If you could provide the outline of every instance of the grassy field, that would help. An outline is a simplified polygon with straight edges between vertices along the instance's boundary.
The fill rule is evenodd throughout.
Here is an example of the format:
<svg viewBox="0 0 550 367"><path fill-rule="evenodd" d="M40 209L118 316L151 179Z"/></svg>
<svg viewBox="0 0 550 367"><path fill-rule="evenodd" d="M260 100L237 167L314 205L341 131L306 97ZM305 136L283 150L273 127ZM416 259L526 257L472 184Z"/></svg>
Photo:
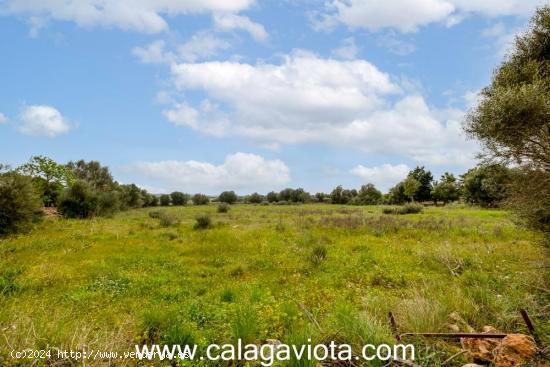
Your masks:
<svg viewBox="0 0 550 367"><path fill-rule="evenodd" d="M534 234L515 225L510 214L503 211L454 207L425 209L423 213L410 215L383 215L381 207L360 207L325 205L276 206L236 205L227 213L217 213L214 205L131 210L109 218L86 220L66 220L49 218L31 233L0 239L0 364L17 364L7 355L11 349L56 347L61 349L132 350L136 342L170 342L193 341L202 346L215 342L230 342L238 337L255 343L271 337L286 342L305 342L309 336L316 342L331 337L354 344L394 342L387 320L388 310L395 314L400 331L447 331L448 315L456 311L476 329L489 324L503 331L526 331L517 310L525 307L543 332L549 330L544 289L548 286L547 255ZM421 355L419 363L425 366L437 365L459 349L452 343L416 340ZM153 210L166 210L181 220L180 224L164 225L147 214ZM210 229L194 229L195 216L206 212L211 214L213 225ZM465 360L458 357L448 365L459 365Z"/></svg>

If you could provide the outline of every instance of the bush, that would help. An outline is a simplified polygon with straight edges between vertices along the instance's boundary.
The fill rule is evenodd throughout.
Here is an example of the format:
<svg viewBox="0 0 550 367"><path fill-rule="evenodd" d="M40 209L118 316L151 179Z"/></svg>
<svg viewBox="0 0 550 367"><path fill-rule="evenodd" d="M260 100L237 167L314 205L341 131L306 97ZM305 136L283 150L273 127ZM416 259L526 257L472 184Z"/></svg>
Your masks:
<svg viewBox="0 0 550 367"><path fill-rule="evenodd" d="M156 219L160 218L161 212L162 211L157 210L153 210L148 213L148 216L151 218Z"/></svg>
<svg viewBox="0 0 550 367"><path fill-rule="evenodd" d="M230 207L230 205L224 202L219 204L217 209L218 213L227 213L229 211Z"/></svg>
<svg viewBox="0 0 550 367"><path fill-rule="evenodd" d="M229 204L234 204L237 200L237 196L234 191L223 191L219 196L218 200L221 202Z"/></svg>
<svg viewBox="0 0 550 367"><path fill-rule="evenodd" d="M0 235L21 232L27 230L31 224L40 221L43 215L42 204L42 200L33 185L31 178L19 174L14 172L8 172L0 175Z"/></svg>
<svg viewBox="0 0 550 367"><path fill-rule="evenodd" d="M189 196L181 192L179 192L175 191L177 192L172 192L170 195L172 204L175 205L186 205L189 198Z"/></svg>
<svg viewBox="0 0 550 367"><path fill-rule="evenodd" d="M171 195L164 194L160 196L160 205L163 206L169 206L171 201L170 196Z"/></svg>
<svg viewBox="0 0 550 367"><path fill-rule="evenodd" d="M169 212L163 211L161 211L158 217L160 221L160 225L163 227L168 227L170 226L179 224L180 222L179 218L174 214Z"/></svg>
<svg viewBox="0 0 550 367"><path fill-rule="evenodd" d="M92 187L86 181L78 180L70 187L62 192L59 199L58 208L59 212L65 217L72 218L88 218L97 214L99 210L99 199Z"/></svg>
<svg viewBox="0 0 550 367"><path fill-rule="evenodd" d="M211 218L209 214L200 214L195 218L196 222L194 226L195 229L205 229L211 227L212 223Z"/></svg>
<svg viewBox="0 0 550 367"><path fill-rule="evenodd" d="M198 193L193 196L192 200L195 206L196 205L204 205L208 204L210 200L209 200L208 196Z"/></svg>
<svg viewBox="0 0 550 367"><path fill-rule="evenodd" d="M409 203L400 207L394 208L384 208L383 211L384 214L405 215L406 214L414 214L422 212L423 208L423 206L419 204L413 203Z"/></svg>
<svg viewBox="0 0 550 367"><path fill-rule="evenodd" d="M99 192L97 195L98 210L97 214L104 216L111 216L118 211L119 211L121 206L119 193L115 191L109 191L105 192Z"/></svg>

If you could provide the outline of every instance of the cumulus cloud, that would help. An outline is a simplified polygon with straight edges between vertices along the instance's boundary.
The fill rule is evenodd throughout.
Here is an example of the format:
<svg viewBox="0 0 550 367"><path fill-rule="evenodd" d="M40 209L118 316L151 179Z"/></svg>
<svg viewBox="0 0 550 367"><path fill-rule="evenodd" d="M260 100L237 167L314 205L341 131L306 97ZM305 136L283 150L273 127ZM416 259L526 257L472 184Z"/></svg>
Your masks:
<svg viewBox="0 0 550 367"><path fill-rule="evenodd" d="M45 105L33 105L24 107L19 119L19 131L25 134L34 135L41 135L51 137L66 133L70 130L70 125L58 110L53 107Z"/></svg>
<svg viewBox="0 0 550 367"><path fill-rule="evenodd" d="M6 116L2 113L0 111L0 124L6 123L8 120Z"/></svg>
<svg viewBox="0 0 550 367"><path fill-rule="evenodd" d="M341 43L340 46L332 51L332 55L339 59L350 60L355 59L359 50L357 46L353 37L344 39Z"/></svg>
<svg viewBox="0 0 550 367"><path fill-rule="evenodd" d="M156 33L166 30L168 26L164 16L171 16L183 14L209 12L237 12L247 9L253 4L255 0L226 0L222 1L214 0L6 0L0 7L0 12L8 14L27 15L30 19L34 19L33 24L40 24L39 19L49 19L74 22L82 27L102 26L107 27L116 27L126 30L132 30L147 33Z"/></svg>
<svg viewBox="0 0 550 367"><path fill-rule="evenodd" d="M531 13L535 7L544 4L545 0L508 0L504 1L496 0L418 0L414 1L404 0L334 0L327 3L327 12L314 22L317 29L329 29L339 24L343 24L351 28L364 28L372 31L376 31L386 28L393 28L405 33L417 31L421 27L433 23L441 23L451 26L458 23L469 14L473 13L491 17L515 15L520 16L525 16Z"/></svg>
<svg viewBox="0 0 550 367"><path fill-rule="evenodd" d="M366 167L362 165L358 165L351 170L350 173L361 178L364 183L372 183L380 189L383 190L388 190L391 186L404 179L407 175L411 168L404 164L390 165L392 164L383 164L383 165L371 167Z"/></svg>
<svg viewBox="0 0 550 367"><path fill-rule="evenodd" d="M245 16L228 13L222 14L214 14L213 18L216 28L224 31L241 30L248 32L254 39L260 42L266 41L268 37L268 34L264 27L261 24L254 22Z"/></svg>
<svg viewBox="0 0 550 367"><path fill-rule="evenodd" d="M464 139L460 127L461 111L447 110L441 111L428 106L423 97L416 92L405 92L408 88L364 60L343 61L321 58L310 53L297 52L285 57L281 64L222 62L185 63L172 65L172 77L175 88L184 93L190 90L204 92L208 97L198 107L180 103L165 111L166 117L174 124L186 126L205 133L220 136L234 135L248 137L261 144L290 144L315 143L356 148L371 153L406 155L420 162L431 163L467 163L475 147ZM226 106L222 111L218 104Z"/></svg>
<svg viewBox="0 0 550 367"><path fill-rule="evenodd" d="M234 190L240 192L277 190L281 188L290 181L290 170L282 160L268 160L258 155L238 152L227 156L224 162L218 165L210 163L190 160L184 161L135 162L127 168L131 171L156 181L160 186L170 190L176 190L192 192L218 193L223 190Z"/></svg>

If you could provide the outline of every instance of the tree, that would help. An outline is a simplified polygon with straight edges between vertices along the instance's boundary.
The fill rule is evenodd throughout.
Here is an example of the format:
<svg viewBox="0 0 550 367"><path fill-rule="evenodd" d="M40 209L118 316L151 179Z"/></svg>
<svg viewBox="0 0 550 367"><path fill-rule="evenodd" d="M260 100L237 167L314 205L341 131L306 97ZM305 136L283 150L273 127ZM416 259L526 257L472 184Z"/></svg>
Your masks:
<svg viewBox="0 0 550 367"><path fill-rule="evenodd" d="M170 196L171 195L163 194L160 197L160 205L163 206L169 206L171 201Z"/></svg>
<svg viewBox="0 0 550 367"><path fill-rule="evenodd" d="M78 180L60 194L58 209L63 216L70 218L89 218L96 215L99 211L99 200L92 186L86 181L82 180Z"/></svg>
<svg viewBox="0 0 550 367"><path fill-rule="evenodd" d="M315 198L318 202L323 203L328 195L322 192L319 192L315 194Z"/></svg>
<svg viewBox="0 0 550 367"><path fill-rule="evenodd" d="M219 201L222 202L229 204L234 204L237 200L238 199L236 193L233 191L225 191L221 193L218 198Z"/></svg>
<svg viewBox="0 0 550 367"><path fill-rule="evenodd" d="M248 202L250 203L257 204L262 202L263 201L263 197L259 193L255 192L248 197Z"/></svg>
<svg viewBox="0 0 550 367"><path fill-rule="evenodd" d="M43 212L42 208L43 204L41 198L34 185L31 178L12 171L0 173L0 236L12 233L22 232L28 230L32 224L41 220L43 216Z"/></svg>
<svg viewBox="0 0 550 367"><path fill-rule="evenodd" d="M25 175L31 176L35 187L42 197L45 206L54 206L59 195L62 190L73 181L73 177L71 173L64 165L60 164L49 158L44 156L32 156L28 163L24 164L18 168L18 171Z"/></svg>
<svg viewBox="0 0 550 367"><path fill-rule="evenodd" d="M419 191L422 186L421 182L414 178L414 176L410 175L403 182L403 187L405 196L407 196L410 200L414 202L415 196L417 196Z"/></svg>
<svg viewBox="0 0 550 367"><path fill-rule="evenodd" d="M281 190L278 195L278 200L281 201L286 201L290 202L292 198L293 192L294 190L291 188L286 188L282 190Z"/></svg>
<svg viewBox="0 0 550 367"><path fill-rule="evenodd" d="M116 187L116 183L113 179L108 167L102 166L98 161L91 161L87 162L83 160L80 160L76 162L70 161L66 166L69 171L73 174L75 178L86 181L95 189L105 191L114 189Z"/></svg>
<svg viewBox="0 0 550 367"><path fill-rule="evenodd" d="M389 190L387 203L390 204L399 205L403 204L407 201L408 197L405 194L404 186L403 181L401 181Z"/></svg>
<svg viewBox="0 0 550 367"><path fill-rule="evenodd" d="M299 202L304 203L308 201L309 201L310 197L309 193L307 193L303 188L294 189L291 195L291 201L297 203Z"/></svg>
<svg viewBox="0 0 550 367"><path fill-rule="evenodd" d="M510 203L515 210L533 226L550 234L550 225L543 208L550 208L550 55L550 6L547 5L538 9L532 19L528 31L516 38L514 48L495 72L490 85L481 91L478 105L467 114L464 128L469 135L479 140L485 149L483 157L488 162L506 164L512 162L524 170L517 175L512 187Z"/></svg>
<svg viewBox="0 0 550 367"><path fill-rule="evenodd" d="M380 203L382 198L382 193L378 190L376 188L373 184L369 183L370 184L362 185L359 191L357 196L359 204L364 205L375 205Z"/></svg>
<svg viewBox="0 0 550 367"><path fill-rule="evenodd" d="M408 177L412 177L420 183L420 185L414 194L413 201L428 201L432 199L431 196L433 176L431 172L426 170L423 166L421 167L417 167L408 174Z"/></svg>
<svg viewBox="0 0 550 367"><path fill-rule="evenodd" d="M144 203L144 199L142 195L142 191L139 187L134 184L129 184L125 185L120 185L118 189L120 192L122 209L133 208L138 208L142 207ZM93 184L90 185L93 187Z"/></svg>
<svg viewBox="0 0 550 367"><path fill-rule="evenodd" d="M210 200L209 200L208 196L205 195L200 193L198 193L194 195L192 199L194 205L204 205L208 204Z"/></svg>
<svg viewBox="0 0 550 367"><path fill-rule="evenodd" d="M170 194L172 205L186 205L189 199L189 195L185 194L181 192L175 191Z"/></svg>
<svg viewBox="0 0 550 367"><path fill-rule="evenodd" d="M459 187L456 179L453 174L446 172L441 176L440 181L434 184L432 192L432 196L437 205L437 200L443 201L444 205L450 202L457 200L459 196Z"/></svg>
<svg viewBox="0 0 550 367"><path fill-rule="evenodd" d="M271 203L276 202L279 200L278 195L276 192L272 191L266 195L267 201Z"/></svg>
<svg viewBox="0 0 550 367"><path fill-rule="evenodd" d="M496 207L509 197L510 190L510 186L512 182L512 172L503 165L493 164L491 165L482 165L472 169L462 176L462 196L465 201L472 204L476 204L485 207Z"/></svg>

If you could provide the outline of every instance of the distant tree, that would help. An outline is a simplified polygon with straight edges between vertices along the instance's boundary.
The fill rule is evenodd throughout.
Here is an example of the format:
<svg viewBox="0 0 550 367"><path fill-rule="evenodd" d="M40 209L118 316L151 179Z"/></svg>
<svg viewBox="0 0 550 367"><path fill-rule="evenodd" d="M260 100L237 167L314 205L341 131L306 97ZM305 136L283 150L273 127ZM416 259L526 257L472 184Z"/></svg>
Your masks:
<svg viewBox="0 0 550 367"><path fill-rule="evenodd" d="M291 201L297 203L299 202L302 203L308 202L310 198L310 194L306 192L303 188L294 189L291 195Z"/></svg>
<svg viewBox="0 0 550 367"><path fill-rule="evenodd" d="M387 201L388 204L399 205L404 204L408 199L407 195L405 193L404 185L403 181L401 181L389 190Z"/></svg>
<svg viewBox="0 0 550 367"><path fill-rule="evenodd" d="M322 192L318 192L315 194L315 198L318 202L323 203L328 195Z"/></svg>
<svg viewBox="0 0 550 367"><path fill-rule="evenodd" d="M160 197L160 205L163 206L169 206L171 202L171 200L170 195L166 194L162 194Z"/></svg>
<svg viewBox="0 0 550 367"><path fill-rule="evenodd" d="M289 202L292 201L292 197L294 190L291 188L286 188L282 190L281 190L278 195L278 201L285 201Z"/></svg>
<svg viewBox="0 0 550 367"><path fill-rule="evenodd" d="M369 183L370 184L363 185L359 191L357 197L357 202L362 205L376 205L380 203L382 199L382 193L378 190L376 188L373 184Z"/></svg>
<svg viewBox="0 0 550 367"><path fill-rule="evenodd" d="M153 194L149 194L148 206L158 206L159 204L159 198L158 196Z"/></svg>
<svg viewBox="0 0 550 367"><path fill-rule="evenodd" d="M266 195L267 201L271 203L276 202L279 200L278 195L276 192L272 191Z"/></svg>
<svg viewBox="0 0 550 367"><path fill-rule="evenodd" d="M91 161L87 162L83 160L80 160L76 162L70 161L66 166L69 171L73 174L75 178L86 181L95 189L105 191L111 190L116 187L116 183L113 179L108 167L102 166L98 161Z"/></svg>
<svg viewBox="0 0 550 367"><path fill-rule="evenodd" d="M29 229L32 224L41 220L43 216L43 212L42 208L43 204L40 196L30 177L22 175L13 171L0 173L0 236L12 233L24 232Z"/></svg>
<svg viewBox="0 0 550 367"><path fill-rule="evenodd" d="M347 204L351 202L353 198L357 196L357 190L354 189L352 190L345 189L340 185L333 189L330 195L331 203L336 204Z"/></svg>
<svg viewBox="0 0 550 367"><path fill-rule="evenodd" d="M459 186L456 178L451 173L445 172L441 177L440 181L435 183L432 190L432 196L435 202L439 201L443 201L445 206L448 202L452 202L459 199Z"/></svg>
<svg viewBox="0 0 550 367"><path fill-rule="evenodd" d="M470 170L462 176L462 194L463 198L466 202L486 207L492 207L497 206L509 197L510 190L510 186L512 182L512 172L504 166L496 164L490 165L482 165Z"/></svg>
<svg viewBox="0 0 550 367"><path fill-rule="evenodd" d="M422 186L421 182L414 178L415 177L411 175L403 181L403 185L404 193L410 200L414 202L415 198L416 195L417 197L418 192Z"/></svg>
<svg viewBox="0 0 550 367"><path fill-rule="evenodd" d="M238 201L237 200L238 198L235 192L233 191L225 191L221 193L218 198L218 201L229 204L233 204Z"/></svg>
<svg viewBox="0 0 550 367"><path fill-rule="evenodd" d="M175 191L170 194L171 200L172 205L186 205L189 199L189 195L185 194L181 192Z"/></svg>
<svg viewBox="0 0 550 367"><path fill-rule="evenodd" d="M133 208L139 208L143 206L144 200L142 195L142 191L139 187L134 184L128 184L124 185L121 185L117 188L120 193L122 209Z"/></svg>
<svg viewBox="0 0 550 367"><path fill-rule="evenodd" d="M21 173L32 177L33 183L41 196L45 206L51 206L55 204L60 193L63 189L73 181L73 177L70 171L64 166L47 157L41 156L32 156L28 163L22 165L17 170Z"/></svg>
<svg viewBox="0 0 550 367"><path fill-rule="evenodd" d="M465 121L465 130L470 136L479 140L485 149L483 157L486 162L507 164L511 162L522 170L514 177L509 193L508 204L533 227L546 233L550 244L550 185L550 25L550 5L544 5L536 11L526 32L516 38L514 47L494 73L491 84L481 91L478 105L470 111Z"/></svg>
<svg viewBox="0 0 550 367"><path fill-rule="evenodd" d="M409 172L408 177L411 177L417 180L420 184L414 195L413 200L418 201L428 201L432 199L431 196L433 176L431 172L427 170L423 167L417 167L413 170Z"/></svg>
<svg viewBox="0 0 550 367"><path fill-rule="evenodd" d="M259 193L255 192L248 197L248 201L249 203L258 204L262 202L263 201L263 197Z"/></svg>
<svg viewBox="0 0 550 367"><path fill-rule="evenodd" d="M194 195L192 199L194 205L204 205L208 204L210 200L209 200L208 196L205 195L200 193L198 193Z"/></svg>

